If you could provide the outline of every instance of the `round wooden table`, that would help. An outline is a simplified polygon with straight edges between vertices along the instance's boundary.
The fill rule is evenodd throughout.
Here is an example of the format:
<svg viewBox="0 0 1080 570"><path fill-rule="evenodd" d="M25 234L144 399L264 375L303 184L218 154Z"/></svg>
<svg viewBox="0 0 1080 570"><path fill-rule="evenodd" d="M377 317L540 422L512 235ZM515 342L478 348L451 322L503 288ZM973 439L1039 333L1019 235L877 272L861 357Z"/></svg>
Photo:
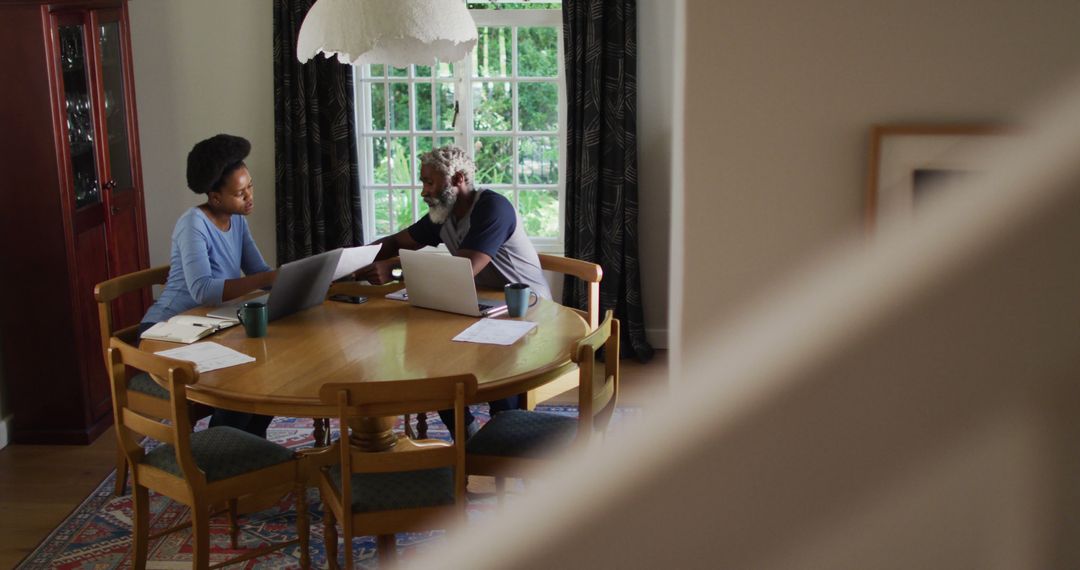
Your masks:
<svg viewBox="0 0 1080 570"><path fill-rule="evenodd" d="M511 346L454 342L452 338L476 322L477 318L412 307L407 303L374 296L365 303L357 305L330 301L270 323L266 338L248 339L242 326L236 326L206 338L255 358L256 362L200 374L198 382L187 389L189 400L228 410L293 417L334 417L338 408L320 402L318 393L324 383L413 379L470 373L479 381L475 404L526 392L572 370L571 344L587 335L587 323L573 311L543 298L521 319L535 322L539 325ZM366 427L354 426L364 447L380 450L393 445L392 418L373 419ZM172 343L144 340L139 348L153 352L179 346ZM210 309L198 307L189 314L204 314Z"/></svg>

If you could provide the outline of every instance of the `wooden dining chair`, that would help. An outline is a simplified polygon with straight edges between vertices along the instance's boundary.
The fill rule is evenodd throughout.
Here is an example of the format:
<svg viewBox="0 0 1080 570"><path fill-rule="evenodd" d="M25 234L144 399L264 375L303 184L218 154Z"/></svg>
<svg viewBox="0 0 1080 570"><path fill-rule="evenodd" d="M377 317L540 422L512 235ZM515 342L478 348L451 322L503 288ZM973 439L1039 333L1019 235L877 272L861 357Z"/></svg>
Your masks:
<svg viewBox="0 0 1080 570"><path fill-rule="evenodd" d="M103 358L107 372L110 365L107 352L110 345L110 339L114 336L133 346L138 344L137 332L138 324L118 328L114 319L113 304L117 299L134 292L148 289L154 285L162 285L167 281L169 266L165 265L147 269L116 277L95 285L94 293L98 306L99 326ZM126 387L129 400L136 403L143 409L153 410L161 417L167 417L169 393L151 379L146 373L140 372L128 378ZM118 448L116 462L116 476L114 492L118 496L124 492L129 470L122 450ZM211 408L202 405L189 403L189 417L197 420L208 415L212 412Z"/></svg>
<svg viewBox="0 0 1080 570"><path fill-rule="evenodd" d="M596 330L572 345L572 359L578 366L578 418L573 418L552 413L523 410L510 410L494 415L466 444L466 474L492 476L496 477L496 489L501 501L505 489L504 476L521 477L529 474L549 462L551 457L574 448L583 448L598 434L604 434L616 407L619 389L619 322L609 310ZM597 362L597 352L604 347L602 362Z"/></svg>
<svg viewBox="0 0 1080 570"><path fill-rule="evenodd" d="M215 567L250 559L299 542L302 567L309 568L306 492L307 464L287 448L232 427L220 426L192 433L186 397L187 387L199 380L191 362L171 359L142 351L114 337L107 352L112 388L115 427L119 445L131 467L134 509L133 532L134 538L133 567L142 569L146 567L149 539L191 526L193 541L193 568L209 568L209 521L212 505L227 504L230 523L232 548L238 548L238 528L236 518L238 499L273 490L293 490L297 501L297 539L251 550ZM130 397L127 379L128 367L163 379L169 397L167 415L159 416L157 404L147 409ZM149 489L191 508L190 522L149 536ZM139 444L145 436L161 443L149 451Z"/></svg>
<svg viewBox="0 0 1080 570"><path fill-rule="evenodd" d="M542 270L574 277L585 283L587 291L586 302L586 310L570 307L586 321L590 331L596 330L600 321L599 295L600 285L603 275L602 268L598 264L566 257L544 254L538 254ZM531 411L540 403L576 387L578 382L578 375L571 372L526 393L520 401L519 407Z"/></svg>
<svg viewBox="0 0 1080 570"><path fill-rule="evenodd" d="M352 539L356 536L376 536L380 563L396 557L395 533L423 530L439 520L465 520L465 494L464 447L461 443L400 438L394 447L384 452L364 452L350 445L347 425L358 418L389 416L433 409L455 409L457 431L462 434L464 403L475 396L477 383L473 375L463 375L428 379L326 384L320 390L321 401L338 407L342 436L331 448L307 456L313 461L335 455L337 462L318 470L317 481L324 508L324 534L327 558L331 568L337 565L337 522L341 523L346 568L353 568Z"/></svg>
<svg viewBox="0 0 1080 570"><path fill-rule="evenodd" d="M542 270L574 277L585 283L587 290L587 305L586 310L571 308L580 315L587 321L590 330L594 330L598 327L600 318L599 297L599 289L603 274L601 266L590 262L567 257L544 254L538 254L540 265Z"/></svg>

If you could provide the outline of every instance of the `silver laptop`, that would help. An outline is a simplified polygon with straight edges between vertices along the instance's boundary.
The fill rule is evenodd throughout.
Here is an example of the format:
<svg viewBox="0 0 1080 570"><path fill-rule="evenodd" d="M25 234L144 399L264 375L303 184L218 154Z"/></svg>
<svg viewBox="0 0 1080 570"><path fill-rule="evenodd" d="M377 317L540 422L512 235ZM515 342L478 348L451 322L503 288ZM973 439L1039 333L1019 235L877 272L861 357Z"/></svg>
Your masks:
<svg viewBox="0 0 1080 570"><path fill-rule="evenodd" d="M342 253L341 249L333 250L281 265L270 293L255 298L230 301L209 312L207 316L236 320L239 306L246 302L264 302L268 304L269 321L273 321L319 304L324 301Z"/></svg>
<svg viewBox="0 0 1080 570"><path fill-rule="evenodd" d="M468 258L449 255L402 250L399 253L406 284L408 301L413 306L478 317L493 316L504 312L508 309L503 301L478 299L471 263Z"/></svg>

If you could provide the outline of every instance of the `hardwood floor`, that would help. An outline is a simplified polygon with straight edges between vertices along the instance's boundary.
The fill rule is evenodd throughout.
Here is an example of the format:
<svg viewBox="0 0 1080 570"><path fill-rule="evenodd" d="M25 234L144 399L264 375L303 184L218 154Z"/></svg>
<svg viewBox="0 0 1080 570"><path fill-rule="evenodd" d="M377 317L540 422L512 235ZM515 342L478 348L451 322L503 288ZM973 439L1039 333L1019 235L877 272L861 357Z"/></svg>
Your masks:
<svg viewBox="0 0 1080 570"><path fill-rule="evenodd" d="M0 451L0 526L0 568L12 568L30 552L75 508L88 496L115 467L116 438L111 428L89 446L29 445L10 445Z"/></svg>
<svg viewBox="0 0 1080 570"><path fill-rule="evenodd" d="M89 446L10 445L0 451L0 524L0 568L13 568L30 552L75 508L87 497L114 468L116 445L115 436L111 428ZM621 382L620 405L646 407L667 385L667 351L657 351L656 358L644 365L628 359L620 362ZM577 404L577 392L571 391L552 398L549 403Z"/></svg>

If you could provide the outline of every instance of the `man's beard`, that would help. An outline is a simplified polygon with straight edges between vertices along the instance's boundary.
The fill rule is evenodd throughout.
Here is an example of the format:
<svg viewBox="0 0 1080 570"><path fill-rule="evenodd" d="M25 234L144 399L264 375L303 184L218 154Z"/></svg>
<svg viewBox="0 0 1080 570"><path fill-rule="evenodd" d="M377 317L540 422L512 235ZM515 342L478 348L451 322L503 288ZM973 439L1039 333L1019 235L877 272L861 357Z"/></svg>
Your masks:
<svg viewBox="0 0 1080 570"><path fill-rule="evenodd" d="M438 197L432 200L425 199L425 202L429 208L428 216L434 224L443 224L449 216L456 202L457 196L455 189L452 185L447 184L443 190L439 193Z"/></svg>

